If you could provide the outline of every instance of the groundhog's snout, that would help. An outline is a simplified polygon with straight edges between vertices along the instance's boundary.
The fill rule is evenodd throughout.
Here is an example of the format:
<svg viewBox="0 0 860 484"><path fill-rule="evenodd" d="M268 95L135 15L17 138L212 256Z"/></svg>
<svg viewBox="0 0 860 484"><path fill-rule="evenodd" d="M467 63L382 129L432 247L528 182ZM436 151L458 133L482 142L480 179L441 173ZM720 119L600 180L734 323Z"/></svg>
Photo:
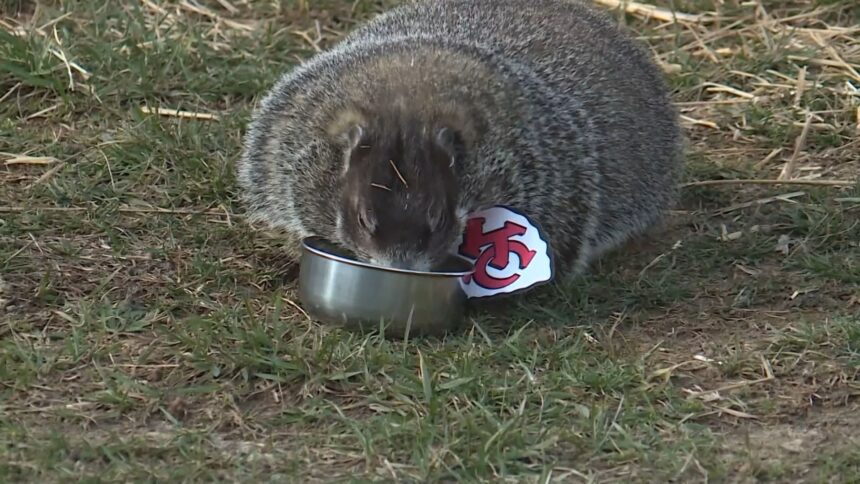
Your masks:
<svg viewBox="0 0 860 484"><path fill-rule="evenodd" d="M429 271L433 269L432 264L428 259L416 257L401 256L399 257L377 257L371 258L370 263L383 267L400 270L419 271Z"/></svg>

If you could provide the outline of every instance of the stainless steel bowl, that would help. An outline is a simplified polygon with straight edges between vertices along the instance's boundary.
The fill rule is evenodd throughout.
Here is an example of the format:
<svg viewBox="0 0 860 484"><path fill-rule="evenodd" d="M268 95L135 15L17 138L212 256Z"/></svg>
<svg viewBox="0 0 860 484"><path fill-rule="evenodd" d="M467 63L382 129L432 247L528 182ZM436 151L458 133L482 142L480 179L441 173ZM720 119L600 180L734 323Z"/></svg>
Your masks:
<svg viewBox="0 0 860 484"><path fill-rule="evenodd" d="M299 297L304 309L313 318L323 322L341 325L349 329L367 331L381 330L387 337L399 337L439 335L456 329L464 319L467 298L460 284L460 279L473 272L472 264L463 259L453 256L436 272L421 272L380 267L358 261L346 251L320 237L309 237L302 242L303 248L300 263L299 284Z"/></svg>

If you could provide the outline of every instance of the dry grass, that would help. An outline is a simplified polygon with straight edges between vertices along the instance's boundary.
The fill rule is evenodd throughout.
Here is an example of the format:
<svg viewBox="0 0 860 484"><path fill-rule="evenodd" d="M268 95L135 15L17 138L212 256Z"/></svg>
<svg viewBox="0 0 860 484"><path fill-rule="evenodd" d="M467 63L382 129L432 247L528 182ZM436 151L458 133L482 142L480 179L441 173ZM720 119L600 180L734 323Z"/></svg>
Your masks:
<svg viewBox="0 0 860 484"><path fill-rule="evenodd" d="M0 481L120 480L223 480L572 481L856 482L860 474L857 436L860 353L860 90L860 7L848 0L751 2L691 0L626 2L629 14L615 14L654 49L673 85L691 144L683 200L668 227L612 256L570 287L546 289L498 308L480 308L466 333L446 339L399 343L347 334L310 322L293 299L295 270L274 241L247 228L235 201L233 165L251 108L282 71L330 45L359 22L395 2L210 0L111 2L77 0L58 2L5 1L0 8Z"/></svg>

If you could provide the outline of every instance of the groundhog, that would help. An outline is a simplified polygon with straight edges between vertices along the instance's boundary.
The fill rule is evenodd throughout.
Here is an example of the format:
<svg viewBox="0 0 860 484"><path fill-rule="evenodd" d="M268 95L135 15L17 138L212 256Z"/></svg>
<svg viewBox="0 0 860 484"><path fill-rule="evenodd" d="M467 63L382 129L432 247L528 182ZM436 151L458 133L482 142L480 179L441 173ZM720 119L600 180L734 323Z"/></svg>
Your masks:
<svg viewBox="0 0 860 484"><path fill-rule="evenodd" d="M682 159L682 136L662 73L647 51L607 15L581 2L565 0L437 0L412 2L381 14L332 47L286 73L262 101L251 122L238 168L238 181L250 220L280 231L297 256L302 237L321 236L353 252L360 260L384 266L417 270L429 270L456 249L469 214L496 205L512 207L531 218L546 236L557 274L569 276L581 273L594 259L654 225L673 201Z"/></svg>

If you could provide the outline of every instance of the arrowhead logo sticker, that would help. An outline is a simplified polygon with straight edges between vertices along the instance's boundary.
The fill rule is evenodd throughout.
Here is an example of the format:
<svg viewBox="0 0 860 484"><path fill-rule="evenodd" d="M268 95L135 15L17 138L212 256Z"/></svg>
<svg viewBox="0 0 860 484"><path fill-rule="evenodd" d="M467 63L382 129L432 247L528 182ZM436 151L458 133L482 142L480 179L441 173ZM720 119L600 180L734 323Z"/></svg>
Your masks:
<svg viewBox="0 0 860 484"><path fill-rule="evenodd" d="M461 280L461 285L469 298L487 297L501 294L509 294L527 289L552 279L554 270L548 244L535 224L525 216L507 207L496 206L491 208L472 214L467 222L458 253L475 264L475 273Z"/></svg>

